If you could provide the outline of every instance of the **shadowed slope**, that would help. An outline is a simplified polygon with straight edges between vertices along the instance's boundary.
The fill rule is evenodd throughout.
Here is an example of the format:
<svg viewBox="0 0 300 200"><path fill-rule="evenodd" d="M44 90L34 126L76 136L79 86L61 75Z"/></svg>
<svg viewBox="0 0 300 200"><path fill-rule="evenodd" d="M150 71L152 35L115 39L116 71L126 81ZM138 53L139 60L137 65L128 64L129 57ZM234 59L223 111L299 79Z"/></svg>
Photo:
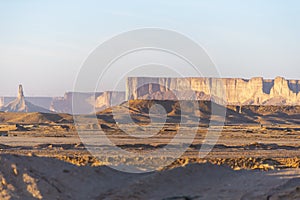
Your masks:
<svg viewBox="0 0 300 200"><path fill-rule="evenodd" d="M45 113L8 113L0 112L0 122L3 123L20 123L27 124L46 123L71 123L73 122L73 118L71 115L67 114L63 114Z"/></svg>
<svg viewBox="0 0 300 200"><path fill-rule="evenodd" d="M279 191L288 191L289 188L294 189L299 183L299 179L295 179L291 176L285 179L281 179L284 175L284 170L281 171L282 175L274 175L274 172L249 171L234 171L227 167L208 164L194 164L169 170L143 174L133 174L123 173L103 166L99 167L78 167L52 158L32 157L28 157L8 155L0 155L0 199L109 199L265 199L263 198L257 198L262 196L266 198L267 194L273 194L269 196L275 196L274 191L279 194ZM300 193L295 188L294 193Z"/></svg>
<svg viewBox="0 0 300 200"><path fill-rule="evenodd" d="M153 106L157 104L161 106L165 109L167 116L167 122L170 123L191 122L195 122L199 121L199 117L201 123L208 123L212 121L219 123L257 123L249 117L239 113L234 110L215 103L211 101L184 101L162 100L132 100L123 103L119 106L116 106L97 113L98 117L108 122L112 122L114 117L119 119L126 117L122 114L129 112L133 121L143 123L150 123L149 113ZM156 110L157 113L161 112L160 110Z"/></svg>

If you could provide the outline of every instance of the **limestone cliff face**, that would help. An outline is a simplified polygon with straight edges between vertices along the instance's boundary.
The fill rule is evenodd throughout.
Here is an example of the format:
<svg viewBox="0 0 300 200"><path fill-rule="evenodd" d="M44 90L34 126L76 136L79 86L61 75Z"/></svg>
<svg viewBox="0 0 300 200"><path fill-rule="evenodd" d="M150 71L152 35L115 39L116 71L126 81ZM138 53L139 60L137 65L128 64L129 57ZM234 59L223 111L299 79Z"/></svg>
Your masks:
<svg viewBox="0 0 300 200"><path fill-rule="evenodd" d="M5 103L4 97L0 97L0 107L3 107L5 105L4 101Z"/></svg>
<svg viewBox="0 0 300 200"><path fill-rule="evenodd" d="M102 95L102 93L90 93L72 92L68 92L66 93L65 93L64 97L58 97L53 99L51 106L51 110L56 112L63 113L73 113L72 104L72 103L75 98L76 103L79 107L77 109L78 114L88 114L92 112L93 112L94 108L95 100L98 96Z"/></svg>
<svg viewBox="0 0 300 200"><path fill-rule="evenodd" d="M51 110L56 112L63 113L68 113L72 114L73 113L72 104L72 100L76 101L76 105L80 107L76 107L76 114L88 114L108 108L108 107L117 105L121 103L125 100L125 92L121 92L105 91L107 92L89 93L69 92L65 93L64 97L62 97L54 98L51 105Z"/></svg>
<svg viewBox="0 0 300 200"><path fill-rule="evenodd" d="M118 105L122 103L125 99L125 92L113 91L106 91L101 95L96 98L95 107L96 111L99 111L105 109L109 107Z"/></svg>
<svg viewBox="0 0 300 200"><path fill-rule="evenodd" d="M72 106L72 101L75 94L76 96L77 105L81 105L77 112L80 114L87 114L120 104L125 100L134 99L180 100L212 100L217 103L224 103L232 105L300 105L300 80L287 80L281 77L277 77L274 79L252 78L248 80L239 78L176 78L132 77L128 77L126 85L126 92L111 91L95 93L88 93L68 92L62 97L31 97L25 98L22 86L19 86L18 97L5 97L0 98L0 111L13 112L50 112L49 110L54 112L69 113L73 113Z"/></svg>
<svg viewBox="0 0 300 200"><path fill-rule="evenodd" d="M300 104L300 81L296 80L287 80L281 77L278 77L273 80L265 79L258 77L249 79L231 78L163 78L141 77L130 77L127 79L126 92L126 99L156 99L160 100L167 99L190 100L194 99L199 100L206 100L210 99L217 102L220 101L233 105L295 105Z"/></svg>

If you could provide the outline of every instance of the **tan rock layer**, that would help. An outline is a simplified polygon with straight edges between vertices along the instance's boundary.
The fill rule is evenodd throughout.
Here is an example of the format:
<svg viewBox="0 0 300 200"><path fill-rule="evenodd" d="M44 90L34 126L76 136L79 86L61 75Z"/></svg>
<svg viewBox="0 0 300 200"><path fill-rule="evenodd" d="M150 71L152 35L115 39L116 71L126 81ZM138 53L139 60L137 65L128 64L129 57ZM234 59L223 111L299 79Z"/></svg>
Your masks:
<svg viewBox="0 0 300 200"><path fill-rule="evenodd" d="M272 80L259 77L250 79L232 78L164 78L142 77L130 77L127 79L126 92L126 99L155 99L162 100L172 98L166 93L171 93L175 95L178 100L207 100L207 98L214 100L218 103L218 101L224 101L228 104L237 105L296 105L300 103L300 80L287 80L281 77L277 77Z"/></svg>

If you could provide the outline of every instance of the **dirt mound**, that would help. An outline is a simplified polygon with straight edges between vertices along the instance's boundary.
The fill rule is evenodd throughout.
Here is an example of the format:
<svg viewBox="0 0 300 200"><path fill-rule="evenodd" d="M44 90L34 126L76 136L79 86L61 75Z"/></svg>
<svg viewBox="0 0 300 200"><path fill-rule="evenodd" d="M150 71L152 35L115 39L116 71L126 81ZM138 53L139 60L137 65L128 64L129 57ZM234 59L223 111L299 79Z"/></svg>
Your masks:
<svg viewBox="0 0 300 200"><path fill-rule="evenodd" d="M49 158L27 157L8 155L0 155L0 199L82 199L95 199L97 195L102 192L114 188L113 186L120 187L118 183L124 183L123 179L128 177L126 175L121 177L116 173L106 167L102 167L98 169L88 167L80 168L70 164L54 159Z"/></svg>
<svg viewBox="0 0 300 200"><path fill-rule="evenodd" d="M296 200L300 199L300 186L299 188L300 182L300 178L296 178L289 181L285 184L269 192L269 194L263 196L258 198L266 198L266 197L271 200L282 199Z"/></svg>
<svg viewBox="0 0 300 200"><path fill-rule="evenodd" d="M73 121L73 119L71 115L65 114L61 114L41 113L2 113L4 112L0 113L0 122L3 123L11 123L30 124L35 124L40 123L38 124L45 123L72 123Z"/></svg>
<svg viewBox="0 0 300 200"><path fill-rule="evenodd" d="M9 155L0 155L0 199L98 199L261 199L256 197L265 197L269 194L276 196L275 192L279 193L283 192L292 197L297 197L298 190L296 186L300 182L291 176L284 177L284 173L290 171L280 170L281 175L274 171L265 172L259 171L235 171L227 167L208 164L192 164L174 169L143 174L133 174L123 173L103 166L99 167L77 166L58 160L51 158L33 157L29 157Z"/></svg>
<svg viewBox="0 0 300 200"><path fill-rule="evenodd" d="M103 120L107 122L112 122L114 117L122 119L121 121L127 122L125 117L123 120L122 118L124 114L129 112L132 120L138 123L150 123L149 115L150 111L157 113L161 112L161 106L164 109L167 115L167 123L177 123L189 121L199 121L199 116L202 123L208 123L212 121L217 122L223 123L225 118L225 123L257 123L250 118L241 114L234 110L217 104L211 101L184 101L162 100L131 100L123 103L119 106L113 107L97 113L98 117ZM160 105L160 107L156 108L155 109L154 105Z"/></svg>
<svg viewBox="0 0 300 200"><path fill-rule="evenodd" d="M285 106L279 105L281 106L267 105L249 105L245 106L242 106L240 110L242 115L247 116L254 120L258 123L265 124L294 124L298 125L300 122L300 106ZM235 106L227 106L232 109Z"/></svg>

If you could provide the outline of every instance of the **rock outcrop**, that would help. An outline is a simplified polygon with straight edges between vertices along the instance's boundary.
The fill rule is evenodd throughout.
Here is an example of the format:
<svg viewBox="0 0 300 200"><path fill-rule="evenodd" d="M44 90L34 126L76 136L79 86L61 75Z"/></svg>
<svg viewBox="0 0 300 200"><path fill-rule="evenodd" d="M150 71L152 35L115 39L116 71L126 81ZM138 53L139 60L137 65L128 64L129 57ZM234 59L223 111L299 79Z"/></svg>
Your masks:
<svg viewBox="0 0 300 200"><path fill-rule="evenodd" d="M141 99L172 100L176 99L181 100L212 100L218 103L221 101L231 105L300 105L300 80L287 80L281 77L278 77L273 80L267 79L267 80L260 77L248 79L232 78L163 78L141 77L129 77L127 81L126 90L126 100L135 99Z"/></svg>
<svg viewBox="0 0 300 200"><path fill-rule="evenodd" d="M51 105L54 98L55 97L40 97L36 96L30 97L26 96L25 99L27 101L37 106L41 107L45 109L50 110ZM4 106L13 101L17 98L16 97L8 96L2 96L4 97L0 97L0 107Z"/></svg>
<svg viewBox="0 0 300 200"><path fill-rule="evenodd" d="M73 113L72 107L72 103L74 95L77 101L77 105L81 105L80 106L78 114L85 114L90 113L108 108L108 107L117 105L125 101L125 92L115 91L108 91L104 92L89 93L79 92L66 92L63 97L26 97L22 94L17 95L20 97L0 97L0 110L16 110L14 112L22 112L24 105L24 101L28 105L34 105L41 108L34 110L39 110L43 109L45 113L46 112L68 113L71 114ZM14 108L18 107L18 109Z"/></svg>
<svg viewBox="0 0 300 200"><path fill-rule="evenodd" d="M22 85L19 85L18 95L16 99L6 105L1 107L0 110L6 112L35 112L50 113L51 111L35 105L25 100L23 89Z"/></svg>
<svg viewBox="0 0 300 200"><path fill-rule="evenodd" d="M105 109L109 107L118 105L125 101L125 92L115 91L106 91L101 95L96 98L95 107L97 111L99 111Z"/></svg>
<svg viewBox="0 0 300 200"><path fill-rule="evenodd" d="M70 92L66 93L63 97L54 98L51 105L51 111L53 111L61 113L73 113L72 103L74 99L76 102L76 106L80 106L76 108L76 114L88 114L108 108L108 107L117 105L121 103L125 100L125 92L111 91L105 91L107 92L88 93Z"/></svg>
<svg viewBox="0 0 300 200"><path fill-rule="evenodd" d="M86 114L103 110L103 109L120 104L124 101L137 99L160 100L211 100L217 103L224 103L237 106L244 105L300 105L300 80L287 80L281 77L273 79L264 79L260 77L248 79L234 78L198 78L194 77L188 78L168 78L146 77L128 77L126 85L126 92L118 91L111 91L92 93L69 92L65 93L64 97L24 97L22 85L20 86L17 98L9 97L0 97L0 111L13 112L46 112L73 113L72 106L73 97L76 95L77 103L80 107L77 114Z"/></svg>
<svg viewBox="0 0 300 200"><path fill-rule="evenodd" d="M80 105L80 108L77 108L83 111L81 112L88 111L92 112L94 108L95 97L103 93L92 93L72 92L68 92L66 93L65 93L64 97L59 97L53 98L53 100L51 104L50 110L53 111L61 113L73 113L72 106L73 97L74 98L76 98L77 104Z"/></svg>

